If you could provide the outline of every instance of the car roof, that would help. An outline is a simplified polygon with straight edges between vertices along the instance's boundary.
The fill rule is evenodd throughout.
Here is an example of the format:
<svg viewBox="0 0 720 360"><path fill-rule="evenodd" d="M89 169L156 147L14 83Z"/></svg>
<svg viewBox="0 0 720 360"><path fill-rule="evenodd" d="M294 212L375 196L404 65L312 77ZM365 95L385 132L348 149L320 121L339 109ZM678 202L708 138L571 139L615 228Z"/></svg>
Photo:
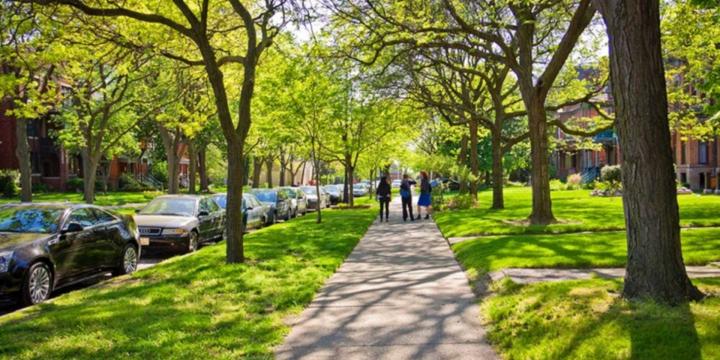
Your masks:
<svg viewBox="0 0 720 360"><path fill-rule="evenodd" d="M198 200L206 197L208 196L203 195L199 195L181 194L170 194L166 195L162 195L155 198L156 199L170 199L174 198L177 199L181 199Z"/></svg>
<svg viewBox="0 0 720 360"><path fill-rule="evenodd" d="M32 203L9 203L0 205L2 207L14 207L37 208L62 209L92 208L101 208L96 205L88 204L65 202L34 202Z"/></svg>
<svg viewBox="0 0 720 360"><path fill-rule="evenodd" d="M278 188L255 188L250 191L252 192L277 192L278 190Z"/></svg>

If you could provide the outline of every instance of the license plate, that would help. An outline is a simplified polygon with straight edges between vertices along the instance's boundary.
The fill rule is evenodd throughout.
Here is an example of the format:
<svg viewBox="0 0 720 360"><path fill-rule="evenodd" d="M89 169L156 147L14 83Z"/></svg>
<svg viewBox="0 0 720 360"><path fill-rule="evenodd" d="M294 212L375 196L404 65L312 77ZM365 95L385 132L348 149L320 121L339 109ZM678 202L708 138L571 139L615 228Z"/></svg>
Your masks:
<svg viewBox="0 0 720 360"><path fill-rule="evenodd" d="M149 246L150 244L150 239L147 237L140 237L140 245L143 246Z"/></svg>

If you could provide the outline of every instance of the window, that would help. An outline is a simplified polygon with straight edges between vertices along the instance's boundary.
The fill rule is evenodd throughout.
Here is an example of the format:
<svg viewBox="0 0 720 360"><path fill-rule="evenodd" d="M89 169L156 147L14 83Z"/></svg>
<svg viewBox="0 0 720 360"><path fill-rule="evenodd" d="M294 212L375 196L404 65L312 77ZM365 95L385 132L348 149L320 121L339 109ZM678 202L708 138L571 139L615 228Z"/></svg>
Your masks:
<svg viewBox="0 0 720 360"><path fill-rule="evenodd" d="M708 143L706 142L702 142L698 144L698 160L699 164L708 164Z"/></svg>
<svg viewBox="0 0 720 360"><path fill-rule="evenodd" d="M204 198L200 200L199 211L204 211L208 213L212 212L211 211L208 199Z"/></svg>
<svg viewBox="0 0 720 360"><path fill-rule="evenodd" d="M74 210L71 214L68 219L68 223L77 223L84 227L89 227L93 226L99 222L93 213L90 208L82 208L80 209Z"/></svg>
<svg viewBox="0 0 720 360"><path fill-rule="evenodd" d="M220 208L217 203L208 198L205 199L205 200L208 206L209 211L212 212L216 212L220 210Z"/></svg>
<svg viewBox="0 0 720 360"><path fill-rule="evenodd" d="M686 143L685 141L681 141L681 159L680 164L685 164L687 160L686 157Z"/></svg>
<svg viewBox="0 0 720 360"><path fill-rule="evenodd" d="M105 211L98 209L92 209L95 215L98 220L98 223L107 223L112 222L118 220L114 216L110 214Z"/></svg>

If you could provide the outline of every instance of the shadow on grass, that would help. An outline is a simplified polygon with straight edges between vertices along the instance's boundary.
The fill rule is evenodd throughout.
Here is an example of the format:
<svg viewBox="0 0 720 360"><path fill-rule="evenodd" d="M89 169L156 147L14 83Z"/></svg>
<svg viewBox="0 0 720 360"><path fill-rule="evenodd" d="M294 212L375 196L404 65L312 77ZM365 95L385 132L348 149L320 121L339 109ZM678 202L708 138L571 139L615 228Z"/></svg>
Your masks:
<svg viewBox="0 0 720 360"><path fill-rule="evenodd" d="M529 285L518 285L504 280L496 297L488 299L483 306L486 314L492 320L490 338L508 358L567 359L571 358L610 359L626 358L635 359L686 359L691 360L712 357L719 344L717 324L720 299L710 298L701 302L672 307L649 301L626 301L620 298L621 281L596 279ZM703 283L708 284L719 279L705 279Z"/></svg>
<svg viewBox="0 0 720 360"><path fill-rule="evenodd" d="M170 259L152 268L59 297L51 302L19 311L0 318L0 357L17 359L45 357L58 358L236 358L244 356L271 358L271 347L280 342L289 328L281 321L288 314L298 311L311 300L315 292L350 252L374 218L374 212L364 211L331 211L324 214L324 224L315 224L313 217L305 217L255 232L246 237L247 264L225 265L225 243L206 247L194 254Z"/></svg>

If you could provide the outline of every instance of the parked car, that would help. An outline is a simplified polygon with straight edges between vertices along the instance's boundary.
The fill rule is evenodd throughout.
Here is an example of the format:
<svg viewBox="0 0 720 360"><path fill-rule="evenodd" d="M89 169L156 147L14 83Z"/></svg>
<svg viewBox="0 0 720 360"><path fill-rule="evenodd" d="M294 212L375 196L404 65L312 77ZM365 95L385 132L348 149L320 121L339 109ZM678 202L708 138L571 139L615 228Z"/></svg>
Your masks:
<svg viewBox="0 0 720 360"><path fill-rule="evenodd" d="M331 197L329 193L327 192L323 186L321 186L320 189L321 196L324 198L325 202L325 207L328 208L331 206Z"/></svg>
<svg viewBox="0 0 720 360"><path fill-rule="evenodd" d="M343 190L342 185L328 185L324 187L324 188L329 195L330 197L330 203L331 205L335 205L343 201Z"/></svg>
<svg viewBox="0 0 720 360"><path fill-rule="evenodd" d="M241 207L243 218L243 232L245 232L249 229L257 229L262 227L268 223L267 218L269 215L269 206L262 204L256 197L256 196L250 193L243 193L243 199ZM227 202L227 194L216 194L211 197L220 207L226 210Z"/></svg>
<svg viewBox="0 0 720 360"><path fill-rule="evenodd" d="M358 183L353 185L353 195L354 197L358 197L367 196L369 192L369 191L368 187L364 184L362 183Z"/></svg>
<svg viewBox="0 0 720 360"><path fill-rule="evenodd" d="M300 188L307 196L307 205L308 209L317 210L320 208L324 208L328 206L326 202L326 198L322 193L318 196L316 186L304 186ZM322 192L322 186L321 189Z"/></svg>
<svg viewBox="0 0 720 360"><path fill-rule="evenodd" d="M19 298L20 302L25 305L37 304L47 300L54 290L82 281L89 277L111 271L115 276L136 271L141 249L137 226L131 217L120 215L93 205L45 204L36 203L6 205L0 207L0 297L10 296Z"/></svg>
<svg viewBox="0 0 720 360"><path fill-rule="evenodd" d="M402 181L398 179L392 181L391 186L394 188L399 188L401 185Z"/></svg>
<svg viewBox="0 0 720 360"><path fill-rule="evenodd" d="M255 195L260 202L269 206L270 208L271 224L276 222L277 220L282 219L288 221L291 217L291 210L292 204L287 192L276 189L253 189L251 192Z"/></svg>
<svg viewBox="0 0 720 360"><path fill-rule="evenodd" d="M215 240L221 240L224 236L226 215L224 210L210 196L190 195L166 195L155 198L134 216L139 228L141 244L152 248L178 250L185 252L192 252L198 249L202 243Z"/></svg>
<svg viewBox="0 0 720 360"><path fill-rule="evenodd" d="M307 197L301 189L297 187L287 187L283 190L286 190L291 200L292 208L292 216L293 218L299 215L304 215L308 212L307 205Z"/></svg>

